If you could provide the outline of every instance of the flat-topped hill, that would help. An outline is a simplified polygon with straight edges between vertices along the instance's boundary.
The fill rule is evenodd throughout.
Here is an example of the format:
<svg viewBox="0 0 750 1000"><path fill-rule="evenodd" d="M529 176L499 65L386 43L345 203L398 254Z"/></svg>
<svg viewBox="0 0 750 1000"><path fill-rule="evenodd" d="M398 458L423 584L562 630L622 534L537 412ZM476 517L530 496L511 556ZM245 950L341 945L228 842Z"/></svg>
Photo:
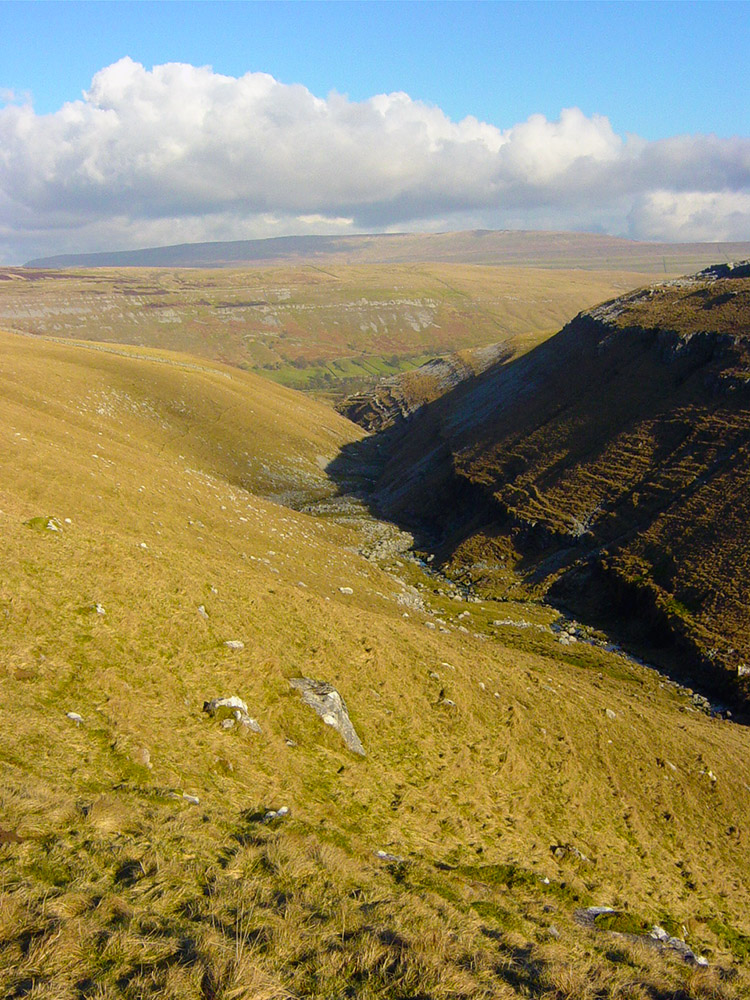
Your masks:
<svg viewBox="0 0 750 1000"><path fill-rule="evenodd" d="M750 285L747 267L720 268L632 293L578 316L554 337L516 362L498 365L429 406L414 419L391 460L379 488L384 508L403 517L420 510L443 538L443 556L456 570L465 569L497 594L514 585L513 566L537 592L551 592L559 600L597 617L642 624L641 638L665 647L686 671L747 704L750 669L750 565L746 540L750 511Z"/></svg>
<svg viewBox="0 0 750 1000"><path fill-rule="evenodd" d="M674 244L641 242L599 234L544 231L472 230L459 232L378 234L342 236L292 236L255 240L188 244L123 251L61 255L31 260L25 266L31 268L108 267L235 267L246 264L271 263L361 264L432 263L496 264L523 267L604 269L680 273L706 265L718 259L736 259L750 255L750 243L703 244L699 243Z"/></svg>

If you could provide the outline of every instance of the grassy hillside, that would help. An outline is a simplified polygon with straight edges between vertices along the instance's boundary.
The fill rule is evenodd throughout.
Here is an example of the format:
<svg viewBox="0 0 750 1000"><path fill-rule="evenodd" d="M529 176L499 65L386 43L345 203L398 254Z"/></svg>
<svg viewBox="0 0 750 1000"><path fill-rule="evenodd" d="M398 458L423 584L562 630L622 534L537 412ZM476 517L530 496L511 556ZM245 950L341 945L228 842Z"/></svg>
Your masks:
<svg viewBox="0 0 750 1000"><path fill-rule="evenodd" d="M188 244L128 251L65 255L30 261L26 266L38 268L91 267L233 267L258 263L315 263L325 267L331 264L411 264L418 263L498 264L515 267L572 268L644 271L652 273L681 273L704 266L718 259L739 259L749 256L749 243L694 244L669 244L640 242L599 234L572 232L496 230L473 230L441 233L411 233L340 236L294 236L257 240Z"/></svg>
<svg viewBox="0 0 750 1000"><path fill-rule="evenodd" d="M77 346L3 334L0 340L0 529L4 541L0 587L0 874L0 991L4 996L236 998L357 997L740 998L750 989L747 855L750 806L749 731L697 710L691 698L623 656L562 634L555 612L533 605L476 600L402 554L403 538L336 491L325 471L342 447L355 448L362 432L331 410L252 375L186 356L102 345ZM288 681L301 675L328 682L340 690L367 755L357 757L302 701ZM224 727L201 710L205 700L230 695L242 697L261 731ZM639 933L656 922L687 942L711 964L701 969L648 945ZM581 926L574 912L595 902L617 908L596 926Z"/></svg>
<svg viewBox="0 0 750 1000"><path fill-rule="evenodd" d="M411 432L393 458L382 489L390 510L421 509L412 488L422 495L422 512L432 510L446 535L445 557L457 568L472 565L493 593L515 592L515 566L535 593L551 591L562 601L596 618L628 624L632 636L663 648L664 660L747 705L749 669L747 590L750 573L744 537L750 511L747 501L749 426L748 411L750 279L738 269L732 275L704 274L636 292L581 315L552 339L517 362L492 370L443 399Z"/></svg>
<svg viewBox="0 0 750 1000"><path fill-rule="evenodd" d="M199 356L258 371L291 387L343 395L390 375L409 370L436 355L502 341L520 349L552 333L579 310L644 283L642 274L474 267L460 265L304 266L264 267L222 271L139 269L68 271L1 270L0 279L0 324L5 329L61 338L83 339L186 351Z"/></svg>

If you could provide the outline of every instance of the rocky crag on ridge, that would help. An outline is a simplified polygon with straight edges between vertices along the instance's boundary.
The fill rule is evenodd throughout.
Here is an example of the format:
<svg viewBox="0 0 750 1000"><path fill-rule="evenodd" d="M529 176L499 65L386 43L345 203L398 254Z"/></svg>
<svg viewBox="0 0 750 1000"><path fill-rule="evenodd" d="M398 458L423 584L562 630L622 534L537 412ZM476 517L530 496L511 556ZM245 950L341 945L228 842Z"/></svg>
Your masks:
<svg viewBox="0 0 750 1000"><path fill-rule="evenodd" d="M454 353L429 360L415 370L384 379L369 390L348 396L336 407L342 414L370 431L382 431L392 427L400 428L417 414L423 407L498 363L508 361L513 355L513 348L506 342Z"/></svg>

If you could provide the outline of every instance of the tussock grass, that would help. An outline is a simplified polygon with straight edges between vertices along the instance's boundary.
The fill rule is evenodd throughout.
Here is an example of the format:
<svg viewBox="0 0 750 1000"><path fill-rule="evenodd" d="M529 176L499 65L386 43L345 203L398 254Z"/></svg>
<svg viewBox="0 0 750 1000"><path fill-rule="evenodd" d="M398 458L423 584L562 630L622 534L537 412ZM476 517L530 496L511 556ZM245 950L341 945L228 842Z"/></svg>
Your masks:
<svg viewBox="0 0 750 1000"><path fill-rule="evenodd" d="M566 997L591 978L600 997L740 997L748 982L739 945L747 935L748 736L741 728L691 712L654 676L611 655L565 663L551 642L539 650L502 645L495 607L454 602L416 564L380 566L357 553L367 527L297 510L334 492L321 467L361 432L331 410L245 373L165 353L145 358L5 336L0 341L0 530L4 539L0 591L0 826L0 992L6 996L241 997ZM670 918L715 965L701 976L671 959L576 926L572 911L585 899L629 909L654 923ZM340 689L369 756L359 760L299 699L287 679L300 674L326 680ZM224 729L201 711L204 699L238 693L262 727L261 735ZM426 611L398 603L406 585L421 585ZM467 632L459 632L448 611L466 607L473 613ZM556 844L573 844L591 860L552 856ZM59 530L34 530L27 521L55 517ZM261 818L284 804L291 814L267 824ZM442 617L445 632L423 626Z"/></svg>

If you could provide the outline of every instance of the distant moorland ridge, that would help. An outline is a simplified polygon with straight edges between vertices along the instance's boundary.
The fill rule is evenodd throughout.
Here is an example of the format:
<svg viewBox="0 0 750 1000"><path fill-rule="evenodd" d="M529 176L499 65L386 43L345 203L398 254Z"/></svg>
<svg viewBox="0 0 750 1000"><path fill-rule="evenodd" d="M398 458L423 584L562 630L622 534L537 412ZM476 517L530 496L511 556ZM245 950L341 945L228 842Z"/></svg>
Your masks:
<svg viewBox="0 0 750 1000"><path fill-rule="evenodd" d="M133 250L58 255L30 260L25 267L234 267L250 263L333 262L355 264L435 262L595 269L624 269L662 273L682 273L700 268L720 259L750 258L750 243L659 243L641 242L600 234L545 231L472 230L457 232L415 234L410 233L333 236L287 236L267 239L183 244Z"/></svg>

